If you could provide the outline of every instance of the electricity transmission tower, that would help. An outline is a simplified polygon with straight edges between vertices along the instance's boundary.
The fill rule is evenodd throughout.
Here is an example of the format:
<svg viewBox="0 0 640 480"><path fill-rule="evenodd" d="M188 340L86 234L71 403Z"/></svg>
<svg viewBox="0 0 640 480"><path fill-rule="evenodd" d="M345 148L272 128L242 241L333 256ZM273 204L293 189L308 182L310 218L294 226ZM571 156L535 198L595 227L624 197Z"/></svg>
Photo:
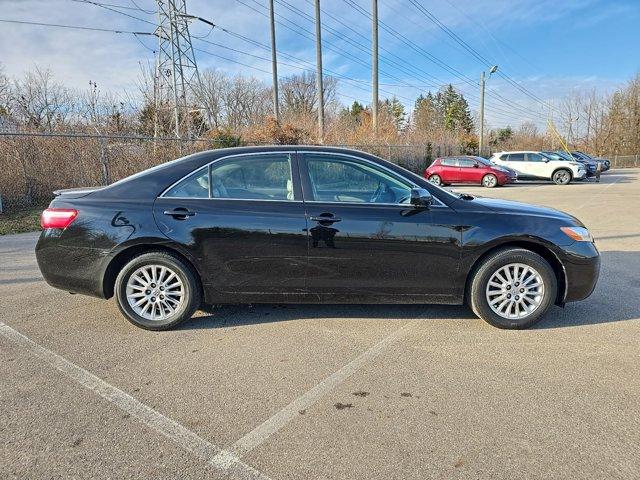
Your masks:
<svg viewBox="0 0 640 480"><path fill-rule="evenodd" d="M175 136L180 139L182 134L191 137L197 134L202 122L198 126L195 120L204 113L206 119L211 124L210 111L201 99L202 86L189 30L189 22L194 19L203 20L186 13L186 0L157 0L158 8L158 25L156 31L158 42L158 49L156 53L155 96L154 135L160 135L160 124L162 115L168 116L167 121L173 128Z"/></svg>

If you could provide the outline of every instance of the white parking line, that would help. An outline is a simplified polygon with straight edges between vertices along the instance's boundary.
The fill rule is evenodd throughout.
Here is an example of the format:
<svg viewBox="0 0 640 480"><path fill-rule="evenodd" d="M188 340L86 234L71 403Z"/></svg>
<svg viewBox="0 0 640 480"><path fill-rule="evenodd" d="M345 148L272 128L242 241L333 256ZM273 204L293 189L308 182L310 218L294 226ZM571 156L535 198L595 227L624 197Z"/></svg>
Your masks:
<svg viewBox="0 0 640 480"><path fill-rule="evenodd" d="M299 416L299 412L306 409L339 384L348 378L365 364L379 355L394 342L404 335L418 321L410 321L398 329L315 386L294 400L254 429L235 442L230 448L217 454L213 459L211 463L223 468L227 468L244 455L258 446L296 417Z"/></svg>
<svg viewBox="0 0 640 480"><path fill-rule="evenodd" d="M28 351L63 374L142 422L152 429L162 434L180 446L208 463L215 468L220 469L230 478L268 480L267 476L236 458L228 452L224 453L228 460L223 464L216 460L222 451L222 449L203 439L180 424L142 403L123 391L109 384L103 380L59 355L41 346L35 342L2 322L0 322L0 334L9 340Z"/></svg>

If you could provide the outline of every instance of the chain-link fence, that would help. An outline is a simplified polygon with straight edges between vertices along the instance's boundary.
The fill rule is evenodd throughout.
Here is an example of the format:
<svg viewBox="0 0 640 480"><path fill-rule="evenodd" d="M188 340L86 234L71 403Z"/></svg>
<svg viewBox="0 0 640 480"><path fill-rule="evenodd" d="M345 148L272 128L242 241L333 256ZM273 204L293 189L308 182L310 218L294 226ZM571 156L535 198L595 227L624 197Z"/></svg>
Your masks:
<svg viewBox="0 0 640 480"><path fill-rule="evenodd" d="M153 166L194 152L227 146L213 140L199 139L189 140L135 136L74 134L12 133L1 132L0 139L0 212L11 212L27 208L47 205L53 196L52 191L59 189L109 184L120 179ZM415 172L421 172L436 156L458 154L459 150L451 146L429 145L339 145L345 147L366 151L390 160ZM246 142L242 145L257 145Z"/></svg>
<svg viewBox="0 0 640 480"><path fill-rule="evenodd" d="M26 208L44 206L51 200L53 191L59 189L109 184L127 176L153 166L194 152L227 146L216 141L204 139L184 140L135 136L76 134L56 133L14 133L0 132L0 212L14 212ZM387 145L355 144L338 146L365 151L387 159L419 174L436 157L461 154L460 150L454 146L429 144L421 145ZM639 155L611 155L605 157L611 160L613 168L640 166ZM243 145L255 145L255 143L243 143Z"/></svg>

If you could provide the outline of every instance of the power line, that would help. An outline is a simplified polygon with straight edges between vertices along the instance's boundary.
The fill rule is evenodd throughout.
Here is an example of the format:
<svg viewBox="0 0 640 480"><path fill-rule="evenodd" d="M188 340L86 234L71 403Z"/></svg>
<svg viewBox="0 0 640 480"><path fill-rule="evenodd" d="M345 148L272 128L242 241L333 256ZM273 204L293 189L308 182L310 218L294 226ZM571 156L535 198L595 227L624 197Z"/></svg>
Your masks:
<svg viewBox="0 0 640 480"><path fill-rule="evenodd" d="M477 83L466 75L430 53L384 22L380 21L382 28L395 38L411 48L413 50L429 59L433 63L457 77L461 79L469 85L476 87ZM517 105L511 101L497 94L493 94L512 107L520 110L528 116L543 118L540 114L532 115L532 112L524 107ZM352 0L342 0L351 6L366 17L370 19L370 14L363 8ZM425 73L428 77L439 83L447 83L426 72Z"/></svg>
<svg viewBox="0 0 640 480"><path fill-rule="evenodd" d="M107 28L90 27L74 25L57 24L41 22L25 21L4 19L0 19L0 22L7 23L30 25L62 28L82 30L106 32L111 33L155 36L155 33L136 31L125 30L105 29Z"/></svg>
<svg viewBox="0 0 640 480"><path fill-rule="evenodd" d="M473 56L487 67L491 66L492 63L464 40L443 23L425 7L416 0L408 0L417 10L438 26L444 32L458 43ZM555 108L534 94L514 80L502 71L498 71L498 74L530 98L549 108Z"/></svg>

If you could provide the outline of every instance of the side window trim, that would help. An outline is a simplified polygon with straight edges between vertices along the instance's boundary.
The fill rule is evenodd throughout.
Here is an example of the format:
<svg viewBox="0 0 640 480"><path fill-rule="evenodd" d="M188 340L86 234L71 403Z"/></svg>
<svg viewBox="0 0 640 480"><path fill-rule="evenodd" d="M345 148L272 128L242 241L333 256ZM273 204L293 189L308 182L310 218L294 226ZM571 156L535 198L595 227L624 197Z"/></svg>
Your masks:
<svg viewBox="0 0 640 480"><path fill-rule="evenodd" d="M189 200L193 199L202 200L233 201L268 202L274 202L301 203L303 200L299 162L299 152L294 150L278 150L272 151L234 154L225 156L211 161L205 165L199 167L185 175L165 189L157 198L169 198L181 200ZM289 155L291 178L293 185L294 199L289 200L275 199L263 199L221 198L213 197L212 171L214 164L230 159L238 157L261 156L270 156L280 154ZM167 197L166 194L174 187L198 171L206 168L208 169L209 189L209 197Z"/></svg>

